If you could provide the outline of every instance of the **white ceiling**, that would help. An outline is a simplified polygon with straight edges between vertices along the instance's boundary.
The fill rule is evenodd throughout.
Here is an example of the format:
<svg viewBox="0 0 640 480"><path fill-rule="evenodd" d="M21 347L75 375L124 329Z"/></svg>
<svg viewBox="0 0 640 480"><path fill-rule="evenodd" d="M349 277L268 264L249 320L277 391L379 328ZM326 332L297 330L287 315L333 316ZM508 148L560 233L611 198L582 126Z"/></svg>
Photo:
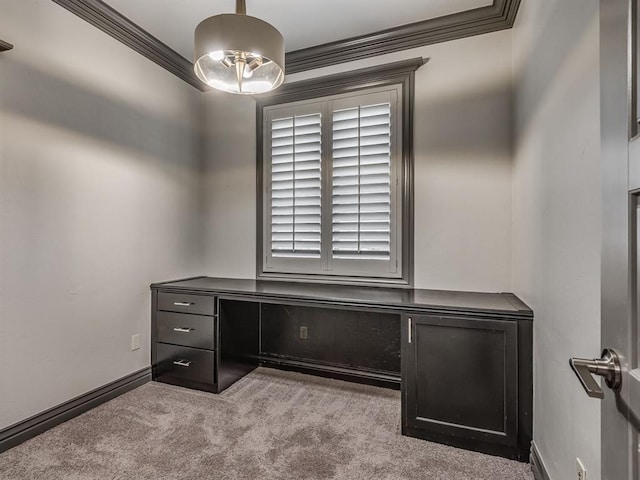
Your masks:
<svg viewBox="0 0 640 480"><path fill-rule="evenodd" d="M371 33L388 28L490 5L493 0L246 0L247 14L260 18L274 25L284 35L287 52L358 35ZM210 16L235 11L235 0L104 0L111 6L191 61L193 54L193 31L200 21Z"/></svg>

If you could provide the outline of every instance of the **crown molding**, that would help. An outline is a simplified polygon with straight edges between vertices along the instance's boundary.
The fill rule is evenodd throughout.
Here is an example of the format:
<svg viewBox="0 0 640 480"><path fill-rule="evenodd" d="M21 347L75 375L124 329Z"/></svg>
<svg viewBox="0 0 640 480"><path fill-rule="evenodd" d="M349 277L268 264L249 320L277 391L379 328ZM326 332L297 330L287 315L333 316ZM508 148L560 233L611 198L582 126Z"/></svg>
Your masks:
<svg viewBox="0 0 640 480"><path fill-rule="evenodd" d="M207 91L208 87L197 78L194 72L192 62L188 60L116 10L100 0L52 0L57 4L63 7L89 23L152 61L181 79L202 91Z"/></svg>
<svg viewBox="0 0 640 480"><path fill-rule="evenodd" d="M1 52L13 49L13 45L7 42L0 40L0 52Z"/></svg>
<svg viewBox="0 0 640 480"><path fill-rule="evenodd" d="M492 5L396 27L369 34L354 37L290 52L286 54L286 74L292 74L337 64L447 41L478 35L511 28L516 18L520 0L494 0Z"/></svg>
<svg viewBox="0 0 640 480"><path fill-rule="evenodd" d="M286 53L286 73L291 74L418 47L492 32L511 28L514 23L521 0L494 0L492 5L454 14L408 24L377 32L319 45ZM193 86L202 91L209 91L208 87L195 76L192 63L135 23L101 0L52 0L56 3L139 53Z"/></svg>

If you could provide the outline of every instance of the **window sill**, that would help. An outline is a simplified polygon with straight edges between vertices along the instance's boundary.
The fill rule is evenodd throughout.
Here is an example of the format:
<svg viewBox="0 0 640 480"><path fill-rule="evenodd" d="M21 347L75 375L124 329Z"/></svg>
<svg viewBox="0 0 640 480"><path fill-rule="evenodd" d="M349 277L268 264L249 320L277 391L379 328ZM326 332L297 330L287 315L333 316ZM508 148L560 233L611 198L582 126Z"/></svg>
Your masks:
<svg viewBox="0 0 640 480"><path fill-rule="evenodd" d="M403 278L394 279L388 278L362 277L352 277L308 274L286 274L267 272L257 274L257 280L272 281L310 283L317 283L356 286L371 286L401 288L412 288L412 284Z"/></svg>

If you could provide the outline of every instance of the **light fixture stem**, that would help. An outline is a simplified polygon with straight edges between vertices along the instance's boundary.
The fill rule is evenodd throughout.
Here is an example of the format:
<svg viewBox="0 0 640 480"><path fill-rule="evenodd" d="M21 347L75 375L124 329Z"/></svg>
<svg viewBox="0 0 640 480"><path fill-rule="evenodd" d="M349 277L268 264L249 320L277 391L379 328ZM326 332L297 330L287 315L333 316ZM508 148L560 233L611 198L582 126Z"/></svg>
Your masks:
<svg viewBox="0 0 640 480"><path fill-rule="evenodd" d="M246 15L246 5L245 0L236 0L236 14Z"/></svg>
<svg viewBox="0 0 640 480"><path fill-rule="evenodd" d="M236 71L236 75L238 83L238 89L240 93L242 93L243 79L244 72L246 64L246 57L244 52L239 52L241 53L236 54L235 63Z"/></svg>

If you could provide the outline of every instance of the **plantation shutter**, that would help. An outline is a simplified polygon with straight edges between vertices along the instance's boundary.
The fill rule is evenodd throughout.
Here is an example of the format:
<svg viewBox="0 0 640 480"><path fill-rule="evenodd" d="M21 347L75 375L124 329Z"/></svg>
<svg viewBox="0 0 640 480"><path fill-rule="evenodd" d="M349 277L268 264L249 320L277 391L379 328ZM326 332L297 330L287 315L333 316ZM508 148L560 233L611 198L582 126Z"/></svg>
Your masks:
<svg viewBox="0 0 640 480"><path fill-rule="evenodd" d="M260 253L262 264L259 268L260 275L282 277L290 274L299 278L318 280L331 279L363 279L374 282L403 280L404 206L403 125L401 85L389 85L324 97L266 106L263 114L262 175L261 237Z"/></svg>
<svg viewBox="0 0 640 480"><path fill-rule="evenodd" d="M389 260L391 252L391 109L390 103L383 103L333 111L332 184L332 258L384 260Z"/></svg>
<svg viewBox="0 0 640 480"><path fill-rule="evenodd" d="M272 120L271 129L271 254L275 257L295 257L320 258L321 252L321 113L297 115Z"/></svg>

